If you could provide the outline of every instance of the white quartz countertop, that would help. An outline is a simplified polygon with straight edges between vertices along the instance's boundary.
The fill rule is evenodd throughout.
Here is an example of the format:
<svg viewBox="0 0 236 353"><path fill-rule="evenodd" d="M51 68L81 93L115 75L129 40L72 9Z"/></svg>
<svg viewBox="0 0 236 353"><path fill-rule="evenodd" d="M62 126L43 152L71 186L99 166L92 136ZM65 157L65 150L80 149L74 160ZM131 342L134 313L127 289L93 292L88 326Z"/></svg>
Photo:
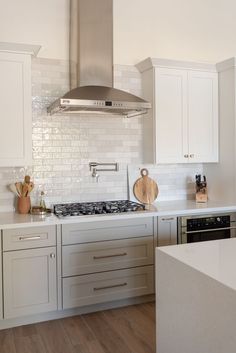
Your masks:
<svg viewBox="0 0 236 353"><path fill-rule="evenodd" d="M236 238L229 238L231 239L226 239L202 242L193 243L171 246L157 248L157 257L159 252L162 252L200 272L207 276L212 278L224 285L232 289L236 290Z"/></svg>
<svg viewBox="0 0 236 353"><path fill-rule="evenodd" d="M73 223L77 223L124 219L129 219L152 216L162 216L160 217L169 216L194 215L208 213L220 213L236 211L236 202L210 201L205 204L198 204L194 201L180 200L182 201L165 201L157 202L150 206L144 211L126 213L82 216L59 219L54 215L44 217L38 216L33 216L29 214L25 215L21 215L14 212L8 212L0 213L0 229L18 228L34 226L49 225L55 225Z"/></svg>
<svg viewBox="0 0 236 353"><path fill-rule="evenodd" d="M236 201L228 202L230 201L209 201L206 203L196 203L195 201L185 200L181 200L179 201L167 201L157 202L150 206L150 209L155 209L156 214L159 216L168 216L173 215L171 216L177 215L175 216L187 215L220 212L231 212L236 211Z"/></svg>

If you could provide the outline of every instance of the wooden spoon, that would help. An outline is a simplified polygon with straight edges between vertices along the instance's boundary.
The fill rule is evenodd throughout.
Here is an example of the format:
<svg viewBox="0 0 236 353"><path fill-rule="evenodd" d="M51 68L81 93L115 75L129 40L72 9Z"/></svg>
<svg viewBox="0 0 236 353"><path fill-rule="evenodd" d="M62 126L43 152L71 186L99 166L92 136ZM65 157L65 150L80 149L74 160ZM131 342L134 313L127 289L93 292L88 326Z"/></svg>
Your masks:
<svg viewBox="0 0 236 353"><path fill-rule="evenodd" d="M30 179L31 179L29 175L25 175L24 181L27 185L28 184L30 183Z"/></svg>
<svg viewBox="0 0 236 353"><path fill-rule="evenodd" d="M28 184L26 183L25 182L22 186L22 196L26 197L28 194Z"/></svg>
<svg viewBox="0 0 236 353"><path fill-rule="evenodd" d="M20 198L22 195L22 183L20 182L16 182L15 184L17 192L19 195Z"/></svg>
<svg viewBox="0 0 236 353"><path fill-rule="evenodd" d="M17 190L16 186L13 182L12 184L8 185L9 190L18 196L20 196L20 195Z"/></svg>
<svg viewBox="0 0 236 353"><path fill-rule="evenodd" d="M28 185L28 194L26 195L30 194L34 187L34 183L32 182L31 181Z"/></svg>

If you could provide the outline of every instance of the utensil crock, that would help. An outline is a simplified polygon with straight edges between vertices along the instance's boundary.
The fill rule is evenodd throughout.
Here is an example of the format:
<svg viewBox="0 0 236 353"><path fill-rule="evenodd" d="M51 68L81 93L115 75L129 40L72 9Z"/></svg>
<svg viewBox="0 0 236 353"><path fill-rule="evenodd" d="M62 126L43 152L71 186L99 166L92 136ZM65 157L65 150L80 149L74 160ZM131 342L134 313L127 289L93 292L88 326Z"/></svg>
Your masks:
<svg viewBox="0 0 236 353"><path fill-rule="evenodd" d="M18 197L18 202L17 206L18 208L18 212L21 214L25 214L29 213L31 207L31 203L30 198L29 196L20 196L22 197Z"/></svg>

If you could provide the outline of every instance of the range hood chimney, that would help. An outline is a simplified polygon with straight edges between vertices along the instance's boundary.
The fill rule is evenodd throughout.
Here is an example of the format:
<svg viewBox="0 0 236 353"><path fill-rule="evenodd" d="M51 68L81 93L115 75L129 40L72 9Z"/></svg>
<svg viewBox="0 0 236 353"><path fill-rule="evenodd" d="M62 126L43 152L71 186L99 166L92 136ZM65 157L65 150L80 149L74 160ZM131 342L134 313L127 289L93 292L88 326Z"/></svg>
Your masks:
<svg viewBox="0 0 236 353"><path fill-rule="evenodd" d="M86 113L105 113L121 115L128 117L136 116L147 113L147 110L151 107L150 103L138 97L124 91L113 88L113 0L70 0L70 86L71 90L62 97L56 100L48 109L49 114Z"/></svg>

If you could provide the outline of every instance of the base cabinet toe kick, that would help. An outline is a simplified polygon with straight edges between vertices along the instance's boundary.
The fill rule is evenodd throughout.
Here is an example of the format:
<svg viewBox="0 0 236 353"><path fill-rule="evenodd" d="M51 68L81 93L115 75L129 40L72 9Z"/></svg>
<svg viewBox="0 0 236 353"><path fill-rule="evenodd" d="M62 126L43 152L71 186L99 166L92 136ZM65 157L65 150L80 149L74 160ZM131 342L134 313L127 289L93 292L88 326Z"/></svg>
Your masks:
<svg viewBox="0 0 236 353"><path fill-rule="evenodd" d="M0 281L0 329L79 314L81 312L89 312L151 300L154 293L154 251L156 240L156 217L145 217L138 219L122 219L110 221L99 221L58 225L26 227L18 229L14 228L1 231L0 253L2 258L0 262L0 273L2 277Z"/></svg>

